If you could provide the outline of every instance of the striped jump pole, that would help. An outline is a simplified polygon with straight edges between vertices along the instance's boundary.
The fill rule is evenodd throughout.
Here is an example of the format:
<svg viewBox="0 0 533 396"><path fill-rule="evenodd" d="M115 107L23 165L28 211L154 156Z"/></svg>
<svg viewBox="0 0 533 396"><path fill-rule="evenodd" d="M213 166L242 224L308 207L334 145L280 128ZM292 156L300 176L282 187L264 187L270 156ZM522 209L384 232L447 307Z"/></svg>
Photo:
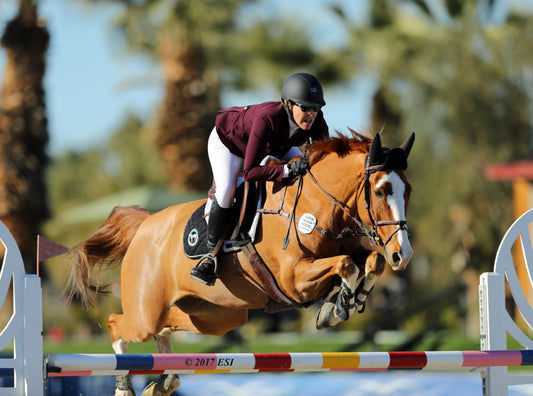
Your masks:
<svg viewBox="0 0 533 396"><path fill-rule="evenodd" d="M46 359L46 372L49 377L76 376L98 376L128 374L179 374L224 373L289 372L356 371L382 371L398 369L415 370L431 370L436 371L470 369L481 367L506 366L526 366L533 365L533 350L501 350L497 351L443 351L417 352L307 353L224 353L211 354L207 353L190 354L49 354Z"/></svg>

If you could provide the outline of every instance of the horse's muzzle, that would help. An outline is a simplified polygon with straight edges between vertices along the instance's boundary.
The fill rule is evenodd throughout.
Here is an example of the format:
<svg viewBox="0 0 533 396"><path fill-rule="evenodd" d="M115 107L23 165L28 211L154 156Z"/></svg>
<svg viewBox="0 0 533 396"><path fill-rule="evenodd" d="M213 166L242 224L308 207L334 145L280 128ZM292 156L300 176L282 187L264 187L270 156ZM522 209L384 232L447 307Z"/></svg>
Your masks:
<svg viewBox="0 0 533 396"><path fill-rule="evenodd" d="M387 261L391 266L394 271L401 271L405 270L412 256L413 251L409 243L408 246L404 246L399 250L394 251L390 254L386 251L386 255Z"/></svg>

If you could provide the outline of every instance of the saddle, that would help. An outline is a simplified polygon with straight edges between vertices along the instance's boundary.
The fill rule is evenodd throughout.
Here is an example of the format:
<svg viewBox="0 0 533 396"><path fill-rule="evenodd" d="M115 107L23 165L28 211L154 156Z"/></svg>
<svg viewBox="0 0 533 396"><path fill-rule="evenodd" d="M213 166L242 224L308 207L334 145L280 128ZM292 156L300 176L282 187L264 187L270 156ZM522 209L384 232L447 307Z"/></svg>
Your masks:
<svg viewBox="0 0 533 396"><path fill-rule="evenodd" d="M231 218L226 233L229 237L225 241L219 253L231 253L240 251L243 245L251 243L255 240L260 214L257 210L263 206L265 200L263 197L264 186L260 185L250 184L246 195L244 181L242 178L238 184L235 195L236 202L233 206ZM183 236L183 245L186 256L192 259L198 259L208 253L207 246L207 215L205 213L206 202L199 207L191 216L186 225ZM212 199L214 192L214 186L209 190L209 197Z"/></svg>
<svg viewBox="0 0 533 396"><path fill-rule="evenodd" d="M265 309L267 313L277 312L297 307L306 307L311 305L315 302L301 304L293 300L282 292L269 268L256 251L254 244L257 229L265 200L265 184L251 185L246 193L245 184L240 183L236 191L236 202L233 206L233 212L228 227L231 232L225 232L232 237L225 240L218 254L231 253L242 251L247 258L269 297L269 301ZM191 216L186 225L183 236L183 244L186 256L192 259L199 259L207 253L207 225L204 202ZM208 195L212 198L213 187Z"/></svg>

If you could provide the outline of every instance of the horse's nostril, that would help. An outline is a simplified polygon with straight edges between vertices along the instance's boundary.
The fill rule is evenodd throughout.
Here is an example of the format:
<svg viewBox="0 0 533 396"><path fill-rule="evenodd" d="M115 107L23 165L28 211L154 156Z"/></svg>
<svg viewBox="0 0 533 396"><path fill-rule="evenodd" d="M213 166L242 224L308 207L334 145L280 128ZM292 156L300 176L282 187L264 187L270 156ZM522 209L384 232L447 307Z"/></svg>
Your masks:
<svg viewBox="0 0 533 396"><path fill-rule="evenodd" d="M400 264L401 260L401 256L398 252L394 252L392 256L393 261L396 266Z"/></svg>

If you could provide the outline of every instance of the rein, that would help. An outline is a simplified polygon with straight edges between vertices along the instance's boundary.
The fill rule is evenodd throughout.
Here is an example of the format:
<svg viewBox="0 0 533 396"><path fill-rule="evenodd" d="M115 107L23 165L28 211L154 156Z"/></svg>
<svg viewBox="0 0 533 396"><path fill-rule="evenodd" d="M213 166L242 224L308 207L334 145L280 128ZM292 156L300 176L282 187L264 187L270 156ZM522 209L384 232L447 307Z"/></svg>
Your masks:
<svg viewBox="0 0 533 396"><path fill-rule="evenodd" d="M341 209L355 224L358 228L345 227L339 234L335 235L330 231L323 228L316 224L313 228L323 236L335 240L339 240L343 245L347 244L352 237L359 236L367 237L373 245L378 245L384 248L396 233L402 230L407 230L407 223L405 220L389 221L375 221L372 212L370 193L371 193L370 178L371 174L384 169L384 165L380 165L368 166L368 155L365 159L365 172L363 176L359 181L356 188L356 203L358 195L364 192L365 204L371 224L367 226L362 220L355 204L355 216L351 214L347 205L334 197L324 188L320 184L308 168L307 174L316 186L331 200L333 207L331 219L331 231L334 227L334 218L335 208ZM301 191L301 183L303 176L300 176L298 183L295 201L290 214L283 210L283 205L285 198L285 192L281 197L279 209L274 211L263 209L257 210L264 214L277 214L289 218L289 231L293 221L295 224L299 217L295 213L299 195ZM398 226L389 236L384 242L377 232L379 226L391 226L389 225ZM289 240L284 240L284 250L287 244Z"/></svg>

